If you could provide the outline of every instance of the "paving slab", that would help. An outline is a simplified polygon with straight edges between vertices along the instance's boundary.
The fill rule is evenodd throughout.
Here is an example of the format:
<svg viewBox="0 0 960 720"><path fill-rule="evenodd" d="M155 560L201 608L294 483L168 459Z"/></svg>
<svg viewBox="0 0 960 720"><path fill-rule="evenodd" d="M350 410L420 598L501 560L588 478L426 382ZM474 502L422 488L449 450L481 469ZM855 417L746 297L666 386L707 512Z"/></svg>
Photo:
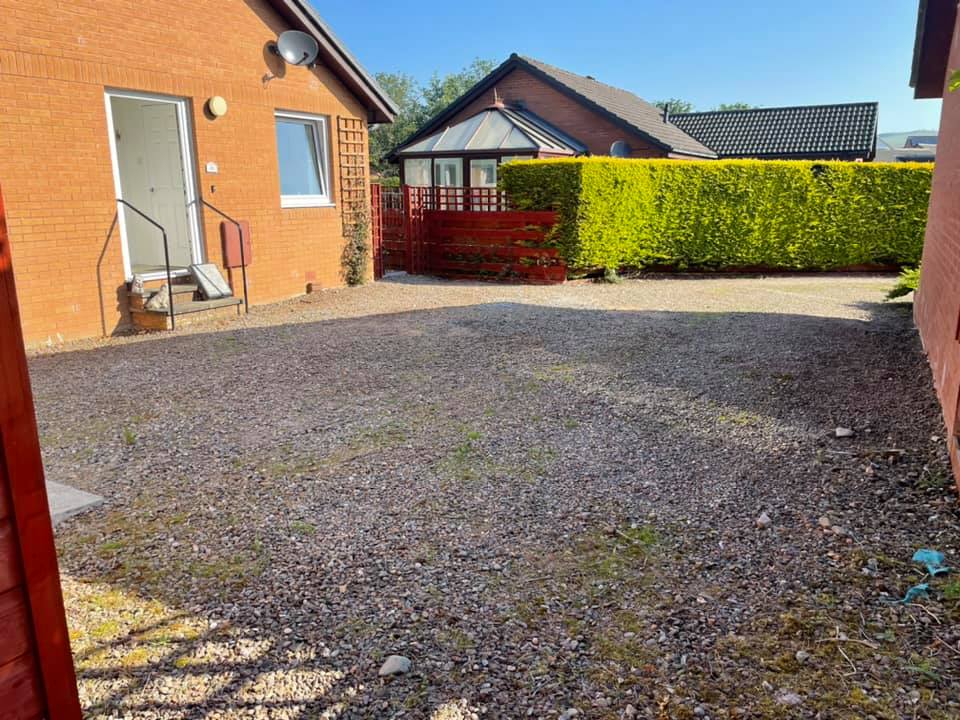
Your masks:
<svg viewBox="0 0 960 720"><path fill-rule="evenodd" d="M54 527L65 519L99 505L105 501L103 497L60 483L47 480L46 485L49 507Z"/></svg>

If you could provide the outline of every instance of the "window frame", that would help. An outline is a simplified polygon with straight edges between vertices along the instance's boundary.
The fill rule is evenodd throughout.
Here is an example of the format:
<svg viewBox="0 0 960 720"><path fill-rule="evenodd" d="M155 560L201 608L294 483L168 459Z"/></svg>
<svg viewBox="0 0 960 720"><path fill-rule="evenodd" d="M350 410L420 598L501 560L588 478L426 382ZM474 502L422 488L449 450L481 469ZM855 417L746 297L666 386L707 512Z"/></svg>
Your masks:
<svg viewBox="0 0 960 720"><path fill-rule="evenodd" d="M497 188L497 181L499 177L499 162L497 157L482 157L480 158L470 158L469 163L470 183L470 187ZM481 163L492 164L494 177L494 181L492 185L474 185L473 171L475 162L479 167Z"/></svg>
<svg viewBox="0 0 960 720"><path fill-rule="evenodd" d="M336 207L332 193L332 178L329 148L329 116L277 110L274 112L275 132L277 123L285 120L298 122L310 127L313 134L316 153L316 161L323 194L284 195L282 191L282 173L279 142L277 144L277 157L278 179L281 187L280 208Z"/></svg>

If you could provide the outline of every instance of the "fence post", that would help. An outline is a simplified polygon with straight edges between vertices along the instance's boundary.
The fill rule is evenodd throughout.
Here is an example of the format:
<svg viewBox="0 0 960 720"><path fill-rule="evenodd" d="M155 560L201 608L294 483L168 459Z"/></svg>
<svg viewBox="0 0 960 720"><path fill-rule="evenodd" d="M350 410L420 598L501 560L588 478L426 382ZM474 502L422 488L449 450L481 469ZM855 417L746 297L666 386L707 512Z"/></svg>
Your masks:
<svg viewBox="0 0 960 720"><path fill-rule="evenodd" d="M404 229L405 251L405 269L408 274L415 274L415 265L413 255L414 242L413 233L413 208L414 202L413 193L414 187L407 185L403 185L404 205Z"/></svg>
<svg viewBox="0 0 960 720"><path fill-rule="evenodd" d="M381 186L373 182L370 187L371 209L370 213L371 223L371 250L373 265L374 280L382 279L384 273L383 260L383 208Z"/></svg>

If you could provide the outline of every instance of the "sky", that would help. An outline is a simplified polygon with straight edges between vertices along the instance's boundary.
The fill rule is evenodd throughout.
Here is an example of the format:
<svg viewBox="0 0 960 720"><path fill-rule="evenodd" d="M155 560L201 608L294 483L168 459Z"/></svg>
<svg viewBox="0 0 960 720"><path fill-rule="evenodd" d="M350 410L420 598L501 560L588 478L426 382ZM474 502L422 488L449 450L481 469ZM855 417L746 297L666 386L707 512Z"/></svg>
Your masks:
<svg viewBox="0 0 960 720"><path fill-rule="evenodd" d="M761 107L867 101L880 102L879 132L938 128L940 100L914 100L909 82L918 0L579 0L486 0L479 2L369 0L362 2L311 0L319 12L369 72L401 72L425 81L433 74L459 71L477 57L501 62L514 51L633 92L650 101L674 97L691 101L698 110L708 110L723 102L746 102Z"/></svg>

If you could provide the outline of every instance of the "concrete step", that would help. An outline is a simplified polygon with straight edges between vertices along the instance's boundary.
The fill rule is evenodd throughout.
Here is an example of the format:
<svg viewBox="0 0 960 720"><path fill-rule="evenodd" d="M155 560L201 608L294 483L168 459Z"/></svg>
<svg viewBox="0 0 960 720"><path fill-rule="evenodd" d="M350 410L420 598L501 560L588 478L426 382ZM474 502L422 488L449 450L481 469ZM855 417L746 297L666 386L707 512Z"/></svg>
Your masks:
<svg viewBox="0 0 960 720"><path fill-rule="evenodd" d="M239 315L239 307L242 303L241 299L234 297L209 300L179 300L174 296L174 312L177 328L203 321L228 318ZM137 329L150 331L167 330L171 329L169 312L131 308L131 317L133 326Z"/></svg>
<svg viewBox="0 0 960 720"><path fill-rule="evenodd" d="M179 283L175 280L172 286L174 295L180 294L193 293L197 292L199 288L197 284L188 282ZM136 292L132 290L127 291L129 295L141 295L149 298L158 292L162 286L145 287L141 292Z"/></svg>
<svg viewBox="0 0 960 720"><path fill-rule="evenodd" d="M128 296L129 306L131 310L139 310L143 309L145 305L160 289L160 287L144 288L142 292L136 292L132 290L128 290ZM190 283L174 283L172 287L175 304L177 300L182 298L185 302L185 296L193 297L198 291L198 285Z"/></svg>

